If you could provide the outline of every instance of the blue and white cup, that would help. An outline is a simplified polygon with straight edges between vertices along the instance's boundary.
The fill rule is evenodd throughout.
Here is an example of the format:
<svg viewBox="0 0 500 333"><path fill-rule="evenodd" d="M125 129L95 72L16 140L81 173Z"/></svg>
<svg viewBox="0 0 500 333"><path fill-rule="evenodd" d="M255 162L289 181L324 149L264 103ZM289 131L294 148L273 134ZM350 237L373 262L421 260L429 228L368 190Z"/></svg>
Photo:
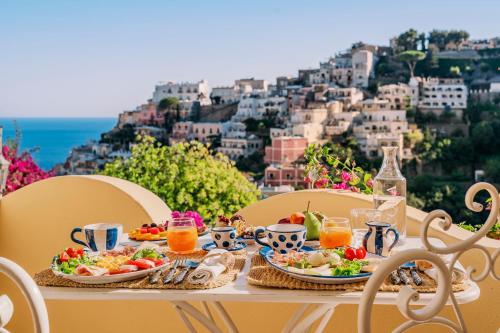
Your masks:
<svg viewBox="0 0 500 333"><path fill-rule="evenodd" d="M302 247L306 239L306 230L305 226L298 224L277 224L262 228L258 228L255 233L255 239L257 243L263 246L268 246L280 253L284 254L292 250L299 251ZM259 239L259 234L264 233L267 237L267 244Z"/></svg>
<svg viewBox="0 0 500 333"><path fill-rule="evenodd" d="M212 239L217 248L224 249L231 249L235 247L236 243L236 229L233 227L227 226L229 227L216 227L212 228L211 233Z"/></svg>
<svg viewBox="0 0 500 333"><path fill-rule="evenodd" d="M107 251L112 250L117 247L121 239L123 231L123 226L119 224L98 223L84 226L83 228L74 228L71 234L71 238L74 242L90 249L93 251ZM75 237L76 234L81 232L84 233L86 242Z"/></svg>

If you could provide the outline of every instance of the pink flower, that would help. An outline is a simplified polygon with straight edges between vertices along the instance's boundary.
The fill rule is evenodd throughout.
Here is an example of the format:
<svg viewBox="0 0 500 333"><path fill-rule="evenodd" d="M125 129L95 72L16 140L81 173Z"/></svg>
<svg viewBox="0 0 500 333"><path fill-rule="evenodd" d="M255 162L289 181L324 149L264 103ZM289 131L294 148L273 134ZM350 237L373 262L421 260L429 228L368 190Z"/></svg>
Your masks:
<svg viewBox="0 0 500 333"><path fill-rule="evenodd" d="M187 211L183 213L178 211L173 211L171 215L172 215L172 218L188 217L193 218L196 224L197 228L203 227L204 225L203 219L200 215L200 214L194 211Z"/></svg>
<svg viewBox="0 0 500 333"><path fill-rule="evenodd" d="M333 187L333 189L346 190L350 189L348 188L350 187L346 184L348 183L343 182L339 184L334 184Z"/></svg>
<svg viewBox="0 0 500 333"><path fill-rule="evenodd" d="M311 179L309 176L307 176L304 178L304 182L307 183L311 183L312 180Z"/></svg>
<svg viewBox="0 0 500 333"><path fill-rule="evenodd" d="M369 179L366 183L366 184L369 188L373 188L373 179Z"/></svg>
<svg viewBox="0 0 500 333"><path fill-rule="evenodd" d="M318 180L314 183L314 187L317 188L325 188L328 184L329 181L328 178L322 178Z"/></svg>
<svg viewBox="0 0 500 333"><path fill-rule="evenodd" d="M342 177L342 182L344 183L348 183L351 179L351 175L347 172L343 170L342 172L341 179Z"/></svg>

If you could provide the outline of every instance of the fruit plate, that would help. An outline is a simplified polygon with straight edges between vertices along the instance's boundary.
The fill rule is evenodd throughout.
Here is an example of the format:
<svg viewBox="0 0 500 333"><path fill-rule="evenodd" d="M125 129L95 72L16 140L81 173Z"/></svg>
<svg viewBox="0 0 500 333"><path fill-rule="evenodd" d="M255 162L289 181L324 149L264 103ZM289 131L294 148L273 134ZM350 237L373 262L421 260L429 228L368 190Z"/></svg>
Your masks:
<svg viewBox="0 0 500 333"><path fill-rule="evenodd" d="M70 274L66 274L59 271L52 270L55 275L78 283L95 285L99 284L103 284L128 281L137 279L142 278L148 275L153 272L163 268L170 264L168 258L164 258L164 264L149 269L143 270L139 270L134 272L119 274L112 275L92 276L85 276Z"/></svg>
<svg viewBox="0 0 500 333"><path fill-rule="evenodd" d="M259 253L263 256L267 263L272 267L294 278L302 281L315 283L326 284L342 284L359 282L368 280L372 273L361 273L356 275L348 276L333 276L315 275L293 272L276 264L272 262L274 252L270 247L266 247L261 249ZM301 249L307 252L311 252L315 251L304 247ZM372 257L381 258L381 257L374 255L367 254L367 257Z"/></svg>

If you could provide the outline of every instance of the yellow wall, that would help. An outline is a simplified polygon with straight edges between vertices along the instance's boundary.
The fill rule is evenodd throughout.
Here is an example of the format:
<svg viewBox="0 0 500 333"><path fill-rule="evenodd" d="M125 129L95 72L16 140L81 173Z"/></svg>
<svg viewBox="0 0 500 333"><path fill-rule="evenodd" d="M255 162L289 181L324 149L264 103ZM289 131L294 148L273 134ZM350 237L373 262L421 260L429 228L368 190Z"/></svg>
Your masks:
<svg viewBox="0 0 500 333"><path fill-rule="evenodd" d="M53 178L31 185L5 197L0 202L0 255L16 261L31 274L47 267L52 256L63 248L72 245L69 234L74 227L97 222L115 222L123 224L125 230L141 224L164 219L171 211L158 197L138 186L122 180L100 176L66 176ZM98 302L82 301L48 301L48 307L52 332L122 332L186 332L180 320L167 302L145 302L117 301ZM322 211L329 215L347 216L350 209L356 207L371 207L371 200L363 195L322 191L303 191L269 198L240 211L254 225L269 225L294 211L302 211L310 199L312 209ZM228 303L227 308L243 332L255 332L256 322L267 324L258 327L260 332L278 332L298 305L279 304ZM462 306L471 332L494 332L500 325L500 321L490 309L498 307L499 290L490 279L481 284L482 294L480 301ZM9 327L14 332L31 332L31 325L27 308L14 286L2 277L0 281L0 294L6 293L13 298L16 306L14 318ZM356 306L339 306L326 331L355 332L356 320ZM377 306L374 312L374 332L387 332L403 320L393 306ZM413 209L408 209L410 234L418 234L419 224L426 214ZM453 237L445 236L439 231L434 232L446 242L453 241ZM486 241L491 248L498 247L498 241ZM466 264L472 262L473 254L463 258ZM441 332L438 328L431 329L426 328L425 332ZM153 312L158 320L150 319ZM450 316L451 310L447 309L445 314ZM454 234L464 235L458 230ZM413 331L424 332L422 328Z"/></svg>

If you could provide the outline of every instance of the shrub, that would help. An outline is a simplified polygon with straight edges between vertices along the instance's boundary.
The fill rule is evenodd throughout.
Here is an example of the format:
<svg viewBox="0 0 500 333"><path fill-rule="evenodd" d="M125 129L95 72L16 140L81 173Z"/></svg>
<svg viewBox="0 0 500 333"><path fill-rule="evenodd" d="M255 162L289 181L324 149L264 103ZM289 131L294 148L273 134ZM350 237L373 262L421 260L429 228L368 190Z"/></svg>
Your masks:
<svg viewBox="0 0 500 333"><path fill-rule="evenodd" d="M41 169L34 161L29 151L18 153L18 144L16 143L9 146L8 145L2 146L2 153L5 159L10 162L8 177L7 175L6 187L3 194L7 194L15 191L34 182L54 176L54 172L52 171L47 172Z"/></svg>
<svg viewBox="0 0 500 333"><path fill-rule="evenodd" d="M116 160L111 163L106 164L102 174L129 180L148 189L163 199L171 209L181 211L197 211L207 220L213 220L219 215L230 215L249 204L257 200L259 193L255 185L250 182L235 168L233 163L226 156L219 154L212 155L210 150L199 142L181 143L170 146L165 146L158 143L151 137L142 137L132 149L132 156L127 160Z"/></svg>

